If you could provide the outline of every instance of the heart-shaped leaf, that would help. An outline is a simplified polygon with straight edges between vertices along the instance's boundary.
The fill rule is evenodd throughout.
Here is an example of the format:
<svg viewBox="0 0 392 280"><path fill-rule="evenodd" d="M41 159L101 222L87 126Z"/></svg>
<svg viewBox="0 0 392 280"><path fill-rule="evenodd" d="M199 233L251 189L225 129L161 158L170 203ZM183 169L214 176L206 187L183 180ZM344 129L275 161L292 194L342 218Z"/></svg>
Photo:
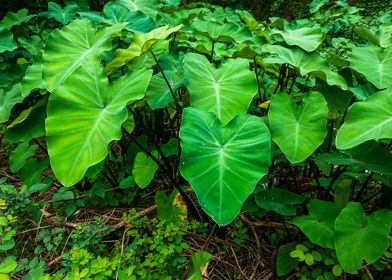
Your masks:
<svg viewBox="0 0 392 280"><path fill-rule="evenodd" d="M206 111L213 112L221 122L224 127L229 122L237 115L246 113L251 102L254 96L257 92L257 82L254 72L249 70L249 62L245 59L232 59L228 60L217 69L204 56L197 54L187 54L184 59L184 67L185 75L188 81L188 87L191 97L191 105Z"/></svg>
<svg viewBox="0 0 392 280"><path fill-rule="evenodd" d="M367 80L377 87L379 89L384 89L392 86L392 48L384 49L372 46L366 47L358 47L353 49L349 55L350 67L357 71L365 76Z"/></svg>
<svg viewBox="0 0 392 280"><path fill-rule="evenodd" d="M336 139L336 145L338 149L349 149L369 140L378 140L384 138L392 138L392 88L375 93L364 101L354 103L349 109L344 123L338 132Z"/></svg>
<svg viewBox="0 0 392 280"><path fill-rule="evenodd" d="M271 34L277 34L281 36L288 45L298 46L308 52L316 50L322 43L323 33L319 25L315 25L312 27L303 26L305 27L292 27L288 25L282 30L273 30Z"/></svg>
<svg viewBox="0 0 392 280"><path fill-rule="evenodd" d="M143 0L117 0L118 2L119 3L126 7L132 12L136 11L140 11L144 13L145 15L150 16L155 19L157 15L160 8L161 2L160 0L147 0L149 1Z"/></svg>
<svg viewBox="0 0 392 280"><path fill-rule="evenodd" d="M370 265L382 257L389 244L388 236L390 232L392 223L392 211L385 209L375 212L368 216L364 212L362 206L358 203L351 202L344 208L336 219L335 226L335 246L338 259L343 269L347 272L354 273L362 267L364 259Z"/></svg>
<svg viewBox="0 0 392 280"><path fill-rule="evenodd" d="M100 64L91 60L79 67L66 81L63 85L53 92L49 99L47 113L46 126L48 149L52 168L57 178L66 186L74 185L81 179L89 167L100 162L106 157L109 142L121 139L121 125L127 118L126 106L128 102L142 98L152 75L152 70L140 70L133 72L128 72L126 76L121 77L110 86Z"/></svg>
<svg viewBox="0 0 392 280"><path fill-rule="evenodd" d="M49 2L48 5L48 10L49 11L40 13L39 15L42 16L49 18L52 18L61 23L64 25L69 23L75 16L76 14L80 9L78 5L75 4L67 5L63 10L60 5L53 2Z"/></svg>
<svg viewBox="0 0 392 280"><path fill-rule="evenodd" d="M334 225L336 217L338 216L341 210L340 206L335 203L325 201L317 200L311 200L307 205L309 212L309 216L302 216L296 217L289 222L299 227L304 234L308 237L311 242L322 247L334 249Z"/></svg>
<svg viewBox="0 0 392 280"><path fill-rule="evenodd" d="M327 133L327 122L328 106L323 96L317 92L312 92L304 97L302 103L298 106L290 96L286 94L276 94L272 97L268 117L273 141L276 143L291 163L297 163L303 161L315 151L317 147L321 145Z"/></svg>
<svg viewBox="0 0 392 280"><path fill-rule="evenodd" d="M158 165L154 162L155 161L143 152L139 152L136 156L132 172L133 175L136 183L142 189L148 186L153 179L157 170L158 170ZM156 152L154 156L157 156Z"/></svg>
<svg viewBox="0 0 392 280"><path fill-rule="evenodd" d="M265 45L261 48L265 52L274 54L264 59L264 63L273 63L282 64L286 63L298 68L299 68L301 75L305 75L310 74L315 76L325 81L330 85L334 85L338 86L344 90L347 90L348 88L347 84L343 77L329 68L328 62L316 53L308 53L299 48L290 48L290 49L277 45Z"/></svg>
<svg viewBox="0 0 392 280"><path fill-rule="evenodd" d="M200 34L214 41L233 42L242 43L240 42L248 41L253 42L251 41L255 39L251 32L245 27L240 27L233 23L227 23L221 24L221 23L203 20L198 20L191 24L194 28L196 34Z"/></svg>
<svg viewBox="0 0 392 280"><path fill-rule="evenodd" d="M115 2L108 2L104 7L103 14L98 12L80 12L78 13L80 17L88 19L92 22L97 23L103 23L107 24L112 25L125 22L126 24L125 29L136 33L141 32L148 32L154 29L156 25L153 19L140 11L134 11L130 12L127 8L120 4Z"/></svg>
<svg viewBox="0 0 392 280"><path fill-rule="evenodd" d="M47 89L51 92L60 85L82 65L88 63L93 58L98 59L102 58L104 51L111 49L111 43L109 39L114 33L121 31L124 27L126 23L123 23L99 30L95 31L91 23L85 19L80 20L75 20L60 30L56 30L52 32L47 41L43 57L43 78L45 81Z"/></svg>
<svg viewBox="0 0 392 280"><path fill-rule="evenodd" d="M134 35L132 42L127 49L118 49L115 51L113 60L106 66L106 71L111 72L127 63L131 60L150 50L156 44L164 40L172 33L177 31L182 28L182 25L179 25L170 29L169 26L163 26L155 29L146 34L142 33L138 33Z"/></svg>
<svg viewBox="0 0 392 280"><path fill-rule="evenodd" d="M227 225L237 216L246 198L251 194L260 178L267 173L270 162L270 136L269 131L261 118L249 115L240 115L233 119L227 126L223 127L213 113L209 113L188 106L183 113L182 127L180 133L182 151L180 169L181 173L189 182L196 194L199 202L204 211L208 214L220 225Z"/></svg>

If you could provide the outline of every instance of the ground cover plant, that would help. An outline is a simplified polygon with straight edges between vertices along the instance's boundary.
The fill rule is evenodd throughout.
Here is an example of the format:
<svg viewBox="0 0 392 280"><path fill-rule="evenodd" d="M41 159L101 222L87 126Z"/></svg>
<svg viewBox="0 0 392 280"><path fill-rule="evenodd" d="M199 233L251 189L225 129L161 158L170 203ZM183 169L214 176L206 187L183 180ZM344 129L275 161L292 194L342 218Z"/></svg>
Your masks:
<svg viewBox="0 0 392 280"><path fill-rule="evenodd" d="M392 25L391 6L369 16L363 10L345 1L312 1L306 11L307 17L293 20L275 17L258 21L243 7L224 7L203 2L187 3L175 0L117 0L97 3L78 1L49 2L46 10L34 14L25 9L7 13L0 23L0 126L1 130L0 229L0 279L317 279L392 279Z"/></svg>

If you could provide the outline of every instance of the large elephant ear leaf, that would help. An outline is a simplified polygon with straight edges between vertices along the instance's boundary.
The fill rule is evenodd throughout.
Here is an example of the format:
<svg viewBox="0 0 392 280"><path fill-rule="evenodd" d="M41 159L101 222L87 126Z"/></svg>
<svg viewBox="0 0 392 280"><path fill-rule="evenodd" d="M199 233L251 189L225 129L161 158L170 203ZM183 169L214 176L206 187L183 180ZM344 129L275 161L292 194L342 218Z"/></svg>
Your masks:
<svg viewBox="0 0 392 280"><path fill-rule="evenodd" d="M147 0L149 1L143 0L117 0L117 2L128 8L131 12L138 11L142 11L145 15L150 16L155 19L157 15L161 5L161 1L159 0Z"/></svg>
<svg viewBox="0 0 392 280"><path fill-rule="evenodd" d="M323 37L323 33L319 25L316 25L312 27L308 27L292 28L288 27L283 30L272 30L272 34L280 35L287 44L293 46L298 46L308 52L314 51L321 45Z"/></svg>
<svg viewBox="0 0 392 280"><path fill-rule="evenodd" d="M381 90L392 86L392 48L384 49L372 46L366 47L358 47L353 49L349 55L350 67L357 71L365 76L367 80Z"/></svg>
<svg viewBox="0 0 392 280"><path fill-rule="evenodd" d="M200 34L214 41L233 42L241 43L247 41L252 42L255 38L249 30L245 27L240 27L233 23L228 23L222 24L217 22L202 20L196 20L192 25L194 28L196 34Z"/></svg>
<svg viewBox="0 0 392 280"><path fill-rule="evenodd" d="M168 26L163 26L155 29L146 34L140 33L135 34L130 45L127 49L118 49L115 51L113 60L108 64L105 70L108 72L111 72L120 67L124 65L133 59L140 56L142 54L151 50L157 43L161 42L167 38L171 34L177 31L182 28L182 25L179 25L171 28Z"/></svg>
<svg viewBox="0 0 392 280"><path fill-rule="evenodd" d="M15 13L13 12L8 12L4 18L0 21L0 29L5 29L10 30L12 27L20 25L25 22L29 21L32 18L36 16L34 15L28 15L28 10L26 9L22 9Z"/></svg>
<svg viewBox="0 0 392 280"><path fill-rule="evenodd" d="M264 59L264 62L268 64L284 64L286 63L298 68L300 71L301 75L305 75L310 74L315 76L327 82L328 85L334 85L339 86L342 90L347 90L348 88L347 84L344 78L337 73L331 70L328 64L328 62L316 53L308 53L299 48L291 48L289 49L282 46L276 45L264 45L262 48L263 52L271 53L271 55Z"/></svg>
<svg viewBox="0 0 392 280"><path fill-rule="evenodd" d="M84 175L87 169L103 160L106 157L110 141L121 139L121 125L127 118L127 111L126 106L128 102L142 98L152 75L151 70L140 70L122 77L110 86L104 73L103 68L99 63L91 60L82 65L59 87L50 96L47 110L46 129L48 149L52 168L57 178L66 186L71 186L78 182Z"/></svg>
<svg viewBox="0 0 392 280"><path fill-rule="evenodd" d="M261 118L249 115L240 115L233 119L227 126L223 127L215 115L189 106L184 111L180 134L182 150L180 169L182 175L187 179L194 190L202 208L208 214L221 226L229 224L239 213L242 205L246 199L253 191L257 183L268 171L270 163L270 136L269 131Z"/></svg>
<svg viewBox="0 0 392 280"><path fill-rule="evenodd" d="M349 108L346 119L338 132L336 139L336 146L340 149L349 149L369 140L378 140L384 138L392 138L392 88L378 92L374 94L364 101L355 103Z"/></svg>
<svg viewBox="0 0 392 280"><path fill-rule="evenodd" d="M191 100L191 105L205 111L213 112L221 122L223 126L230 122L236 115L246 113L251 102L257 91L257 83L256 78L253 72L249 70L249 62L245 59L232 59L228 60L217 69L204 56L197 54L187 54L184 59L184 67L185 75L188 81L188 88L190 92Z"/></svg>
<svg viewBox="0 0 392 280"><path fill-rule="evenodd" d="M76 14L80 9L78 5L74 4L67 5L64 9L58 4L53 2L49 2L48 5L48 10L49 11L40 13L40 16L44 16L48 18L52 18L59 22L63 24L67 24L74 18Z"/></svg>
<svg viewBox="0 0 392 280"><path fill-rule="evenodd" d="M277 94L272 97L268 114L272 137L273 141L278 145L289 161L296 163L303 161L313 153L317 147L321 145L327 133L327 123L328 107L323 95L317 92L313 92L303 98L302 103L298 106L290 96L286 94Z"/></svg>
<svg viewBox="0 0 392 280"><path fill-rule="evenodd" d="M335 224L335 248L339 262L344 270L350 273L354 273L363 266L363 260L366 260L367 264L371 264L378 260L382 256L389 245L388 237L391 229L392 221L392 211L385 209L375 212L368 216L364 212L362 206L358 203L351 202L344 208L336 219Z"/></svg>
<svg viewBox="0 0 392 280"><path fill-rule="evenodd" d="M88 63L93 58L99 60L103 55L104 51L111 49L110 37L115 33L119 32L125 27L126 23L117 24L107 28L104 28L96 32L93 27L90 21L83 19L73 21L68 25L59 30L52 32L48 39L43 56L43 78L46 84L47 89L51 92L59 86L82 65Z"/></svg>

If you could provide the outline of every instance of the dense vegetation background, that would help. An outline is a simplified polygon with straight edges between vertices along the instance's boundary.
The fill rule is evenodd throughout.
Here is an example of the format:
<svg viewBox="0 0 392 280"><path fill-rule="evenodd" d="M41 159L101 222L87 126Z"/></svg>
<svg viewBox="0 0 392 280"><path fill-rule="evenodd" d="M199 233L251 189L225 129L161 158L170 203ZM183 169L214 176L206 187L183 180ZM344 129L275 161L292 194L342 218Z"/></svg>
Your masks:
<svg viewBox="0 0 392 280"><path fill-rule="evenodd" d="M0 18L0 280L118 279L122 280L219 279L342 279L392 279L392 5L389 0L315 1L231 1L127 0L105 1L2 1Z"/></svg>

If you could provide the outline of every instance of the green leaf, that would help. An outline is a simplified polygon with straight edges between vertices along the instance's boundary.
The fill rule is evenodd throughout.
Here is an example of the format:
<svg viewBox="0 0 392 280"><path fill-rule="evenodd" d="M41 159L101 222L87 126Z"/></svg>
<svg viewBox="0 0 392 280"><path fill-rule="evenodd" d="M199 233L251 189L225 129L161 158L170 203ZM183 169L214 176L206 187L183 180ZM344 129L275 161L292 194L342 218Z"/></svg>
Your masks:
<svg viewBox="0 0 392 280"><path fill-rule="evenodd" d="M34 57L41 56L43 48L44 43L39 36L35 35L33 35L29 38L22 37L18 37L18 41L20 45L33 55Z"/></svg>
<svg viewBox="0 0 392 280"><path fill-rule="evenodd" d="M384 138L392 138L392 88L378 92L374 94L364 101L354 103L349 109L344 123L339 130L336 139L336 147L339 149L349 149L369 140L378 140Z"/></svg>
<svg viewBox="0 0 392 280"><path fill-rule="evenodd" d="M307 158L322 144L327 133L327 119L328 109L327 104L323 96L316 91L304 96L302 103L298 106L290 96L284 93L274 95L271 100L268 116L273 141L275 142L286 156L290 162L295 163L301 162Z"/></svg>
<svg viewBox="0 0 392 280"><path fill-rule="evenodd" d="M305 254L305 258L304 260L306 264L306 265L310 266L314 264L314 259L311 253L307 253Z"/></svg>
<svg viewBox="0 0 392 280"><path fill-rule="evenodd" d="M28 142L18 144L17 148L10 153L9 162L9 166L11 171L15 173L16 172L22 168L25 164L28 158L32 157L35 153L36 150L38 146L36 145L31 145L30 147Z"/></svg>
<svg viewBox="0 0 392 280"><path fill-rule="evenodd" d="M57 178L66 186L72 186L82 178L89 167L102 161L106 157L110 141L121 139L121 126L127 118L127 112L126 105L130 102L143 97L152 74L152 70L140 70L133 72L128 72L126 76L121 77L110 86L100 64L91 61L78 68L72 76L50 96L47 111L46 127L48 150L52 168Z"/></svg>
<svg viewBox="0 0 392 280"><path fill-rule="evenodd" d="M303 203L305 199L303 196L280 188L272 188L256 193L255 198L258 206L268 211L274 211L282 215L292 216L296 216L296 205Z"/></svg>
<svg viewBox="0 0 392 280"><path fill-rule="evenodd" d="M261 118L249 115L239 115L224 127L220 123L213 113L208 113L198 109L189 107L184 110L180 134L182 151L180 169L181 173L188 181L194 190L200 204L204 211L221 226L229 224L239 213L242 205L246 199L253 191L259 179L267 173L270 162L270 135L268 129Z"/></svg>
<svg viewBox="0 0 392 280"><path fill-rule="evenodd" d="M154 45L164 40L171 34L177 31L182 28L182 25L179 25L170 29L169 26L163 26L155 29L146 34L142 33L136 33L133 37L132 43L130 45L127 49L118 49L115 51L113 60L106 66L106 71L110 73L116 69L126 64L130 61L140 56L144 53L150 51Z"/></svg>
<svg viewBox="0 0 392 280"><path fill-rule="evenodd" d="M362 267L364 259L367 264L371 264L381 258L389 245L388 237L391 229L392 221L392 211L385 209L377 211L368 216L366 216L360 203L351 202L344 208L336 219L335 226L335 246L338 259L344 271L354 273Z"/></svg>
<svg viewBox="0 0 392 280"><path fill-rule="evenodd" d="M348 164L353 164L358 165L364 169L367 169L377 173L380 173L388 175L392 175L392 164L384 164L388 162L392 162L392 153L386 149L386 148L374 141L369 141L354 147L354 148L342 151L345 154L349 156L349 160Z"/></svg>
<svg viewBox="0 0 392 280"><path fill-rule="evenodd" d="M327 248L334 249L334 225L336 217L340 214L341 208L337 204L330 202L318 200L311 200L308 204L309 215L296 217L289 222L299 227L304 234L308 237L311 242L322 247Z"/></svg>
<svg viewBox="0 0 392 280"><path fill-rule="evenodd" d="M20 177L25 185L28 187L30 187L35 184L40 183L42 179L42 175L44 171L48 168L49 162L47 159L40 161L34 158L30 158L23 167L21 171L20 172Z"/></svg>
<svg viewBox="0 0 392 280"><path fill-rule="evenodd" d="M351 100L353 96L353 94L347 91L343 91L343 90L336 86L330 86L325 82L321 80L317 79L316 88L314 89L323 94L324 97L327 102L329 111L328 114L328 119L334 120L344 115Z"/></svg>
<svg viewBox="0 0 392 280"><path fill-rule="evenodd" d="M156 25L152 18L146 15L140 11L136 11L130 12L127 8L122 5L115 2L108 2L104 7L103 12L106 18L110 19L112 24L123 22L127 22L126 29L135 32L148 32L154 29Z"/></svg>
<svg viewBox="0 0 392 280"><path fill-rule="evenodd" d="M23 97L27 97L33 90L40 89L45 89L45 83L42 77L42 63L40 58L36 59L35 59L34 63L27 68L26 73L22 80L21 85L21 92Z"/></svg>
<svg viewBox="0 0 392 280"><path fill-rule="evenodd" d="M83 19L81 20L75 20L60 30L56 30L52 32L47 41L43 57L43 78L46 84L47 89L51 92L58 87L82 65L90 63L93 59L97 60L102 58L104 51L111 49L110 37L124 28L125 23L120 24L105 28L95 31L92 25L88 20Z"/></svg>
<svg viewBox="0 0 392 280"><path fill-rule="evenodd" d="M302 27L286 25L283 31L276 29L271 31L272 36L273 35L277 34L281 36L288 45L293 46L298 46L308 52L311 52L317 49L321 45L323 37L323 33L319 25L316 25L309 27L306 26Z"/></svg>
<svg viewBox="0 0 392 280"><path fill-rule="evenodd" d="M7 217L3 216L0 216L0 226L6 226L8 224L8 220Z"/></svg>
<svg viewBox="0 0 392 280"><path fill-rule="evenodd" d="M155 174L159 167L155 161L143 152L139 152L136 156L132 172L133 175L136 183L142 189L148 186L154 178ZM157 153L152 153L156 156L157 156Z"/></svg>
<svg viewBox="0 0 392 280"><path fill-rule="evenodd" d="M21 95L20 87L20 83L14 85L10 90L6 91L0 88L0 123L2 123L8 121L12 108L16 105L14 104L20 103L23 101L23 97Z"/></svg>
<svg viewBox="0 0 392 280"><path fill-rule="evenodd" d="M12 33L6 29L0 29L0 53L7 51L12 51L16 49L17 48L17 44L15 41Z"/></svg>
<svg viewBox="0 0 392 280"><path fill-rule="evenodd" d="M118 2L130 10L131 12L136 11L140 11L144 13L145 15L150 16L155 19L157 15L160 8L161 2L160 0L151 0L147 1L143 0L117 0Z"/></svg>
<svg viewBox="0 0 392 280"><path fill-rule="evenodd" d="M317 12L330 1L328 0L313 0L310 4L310 11L311 13L315 13Z"/></svg>
<svg viewBox="0 0 392 280"><path fill-rule="evenodd" d="M157 215L160 220L169 223L177 224L185 218L186 218L186 209L181 209L175 202L176 199L181 198L181 196L177 190L175 190L168 196L162 191L157 191L155 201L157 205Z"/></svg>
<svg viewBox="0 0 392 280"><path fill-rule="evenodd" d="M92 22L97 23L103 23L107 24L112 25L123 22L126 23L125 29L137 33L143 33L148 32L154 29L156 25L153 19L140 11L131 12L126 8L122 5L114 2L108 2L104 7L103 14L104 12L104 16L97 12L79 12L80 17L88 19Z"/></svg>
<svg viewBox="0 0 392 280"><path fill-rule="evenodd" d="M173 99L172 95L161 73L158 73L152 77L152 78L146 93L146 100L150 107L153 109L165 108ZM165 76L166 76L171 87L174 92L181 86L184 84L184 80L179 77L175 71L165 71Z"/></svg>
<svg viewBox="0 0 392 280"><path fill-rule="evenodd" d="M191 265L190 274L187 280L202 280L203 278L203 273L204 271L207 267L210 260L212 256L210 253L203 251L198 251L200 252L195 252L192 254L191 261Z"/></svg>
<svg viewBox="0 0 392 280"><path fill-rule="evenodd" d="M357 71L365 76L367 80L377 87L379 89L383 89L392 86L392 48L384 49L372 46L366 47L358 47L353 49L349 55L350 67Z"/></svg>
<svg viewBox="0 0 392 280"><path fill-rule="evenodd" d="M17 12L18 13L8 12L6 15L1 21L0 24L0 29L4 28L5 29L10 30L13 26L17 26L21 24L30 20L35 15L28 15L28 10L26 9L22 9Z"/></svg>
<svg viewBox="0 0 392 280"><path fill-rule="evenodd" d="M363 101L378 91L371 83L365 83L367 84L360 85L356 87L352 87L351 86L350 91L354 93L355 96L358 101Z"/></svg>
<svg viewBox="0 0 392 280"><path fill-rule="evenodd" d="M80 9L78 5L74 4L68 5L63 9L62 10L61 6L53 2L49 2L48 5L48 10L49 11L40 13L40 16L43 16L48 18L52 18L61 23L64 25L68 24L75 16L76 14Z"/></svg>
<svg viewBox="0 0 392 280"><path fill-rule="evenodd" d="M337 205L338 204L342 208L346 206L350 200L351 199L352 191L351 187L352 185L353 179L344 178L339 180L337 184L334 188L334 199Z"/></svg>
<svg viewBox="0 0 392 280"><path fill-rule="evenodd" d="M4 260L0 262L0 273L10 273L14 270L15 270L17 266L17 262L15 261L15 257L11 256L8 257L4 259Z"/></svg>
<svg viewBox="0 0 392 280"><path fill-rule="evenodd" d="M240 114L246 113L249 106L253 98L257 92L257 82L254 72L250 71L248 60L244 59L232 59L228 60L217 69L204 56L197 54L187 54L184 59L184 67L185 75L188 81L188 87L191 97L191 106L214 113L224 126L232 120L236 116Z"/></svg>
<svg viewBox="0 0 392 280"><path fill-rule="evenodd" d="M243 26L239 27L239 26L233 23L226 23L222 24L217 22L202 20L198 20L191 23L195 30L194 33L202 35L214 41L233 42L241 43L246 41L251 42L255 39L251 32L247 28Z"/></svg>
<svg viewBox="0 0 392 280"><path fill-rule="evenodd" d="M35 184L31 186L28 190L28 194L29 192L30 194L36 192L42 192L46 191L49 187L51 185L42 183L40 184Z"/></svg>
<svg viewBox="0 0 392 280"><path fill-rule="evenodd" d="M277 255L277 264L276 262L277 275L280 277L288 274L289 273L298 265L299 261L297 258L292 258L290 255L291 252L295 250L296 243L292 242L282 246L280 246Z"/></svg>
<svg viewBox="0 0 392 280"><path fill-rule="evenodd" d="M333 272L334 276L339 277L342 273L342 268L339 264L335 264L332 269L332 274Z"/></svg>
<svg viewBox="0 0 392 280"><path fill-rule="evenodd" d="M135 127L135 121L133 115L133 114L128 112L128 116L126 121L123 124L124 129L130 134L131 134Z"/></svg>
<svg viewBox="0 0 392 280"><path fill-rule="evenodd" d="M128 176L128 177L121 180L120 184L120 188L125 189L127 189L133 187L135 184L135 180L133 176Z"/></svg>
<svg viewBox="0 0 392 280"><path fill-rule="evenodd" d="M1 242L0 247L0 251L7 251L15 247L16 244L14 240L12 239L13 240L9 240Z"/></svg>
<svg viewBox="0 0 392 280"><path fill-rule="evenodd" d="M61 188L59 191L52 196L52 201L55 202L61 200L70 200L74 199L74 194L73 192L68 190L65 188Z"/></svg>
<svg viewBox="0 0 392 280"><path fill-rule="evenodd" d="M264 62L268 64L282 64L286 63L298 68L299 68L301 75L306 75L308 74L313 75L325 81L330 85L334 85L338 86L344 90L347 90L348 88L347 84L343 77L338 74L330 69L328 62L316 53L308 53L299 48L290 48L290 49L277 45L264 45L262 48L263 52L273 53L272 55L264 59Z"/></svg>
<svg viewBox="0 0 392 280"><path fill-rule="evenodd" d="M47 103L45 98L33 106L26 110L21 113L7 128L6 139L14 143L21 141L23 142L27 142L34 138L41 136L45 134L45 127L46 107Z"/></svg>

